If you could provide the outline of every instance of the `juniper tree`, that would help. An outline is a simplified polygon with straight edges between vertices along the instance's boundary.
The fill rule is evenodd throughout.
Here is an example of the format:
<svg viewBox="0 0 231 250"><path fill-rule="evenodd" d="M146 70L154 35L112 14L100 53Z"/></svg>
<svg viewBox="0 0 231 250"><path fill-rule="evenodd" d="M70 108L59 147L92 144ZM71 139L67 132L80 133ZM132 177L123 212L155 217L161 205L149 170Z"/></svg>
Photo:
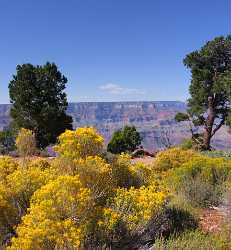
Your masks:
<svg viewBox="0 0 231 250"><path fill-rule="evenodd" d="M211 139L215 134L224 124L229 122L228 118L230 111L231 89L231 35L218 37L213 40L208 42L199 50L197 50L187 55L184 60L184 65L191 70L191 81L189 89L189 92L191 96L188 101L188 116L182 117L182 120L186 120L190 117L195 125L203 126L204 129L203 134L203 142L202 149L209 150L210 148Z"/></svg>
<svg viewBox="0 0 231 250"><path fill-rule="evenodd" d="M17 70L16 75L15 74L9 84L9 92L11 103L13 104L11 110L11 114L15 126L19 128L23 127L32 130L35 134L36 139L38 146L42 148L56 141L57 136L59 135L67 129L72 129L72 118L66 114L67 104L68 106L66 95L64 91L67 83L67 79L58 69L54 63L47 63L42 66L35 66L28 64L18 65L16 69Z"/></svg>
<svg viewBox="0 0 231 250"><path fill-rule="evenodd" d="M115 131L110 142L109 143L107 147L107 151L112 153L117 154L124 152L132 152L139 146L140 146L142 139L139 133L136 129L135 126L126 126L121 130Z"/></svg>

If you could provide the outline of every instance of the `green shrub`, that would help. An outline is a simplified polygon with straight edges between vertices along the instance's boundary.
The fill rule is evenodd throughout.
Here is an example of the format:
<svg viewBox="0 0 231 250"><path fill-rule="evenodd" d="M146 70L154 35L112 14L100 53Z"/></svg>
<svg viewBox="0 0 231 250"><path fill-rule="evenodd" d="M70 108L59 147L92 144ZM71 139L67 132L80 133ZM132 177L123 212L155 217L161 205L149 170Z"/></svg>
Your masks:
<svg viewBox="0 0 231 250"><path fill-rule="evenodd" d="M168 182L171 188L184 196L189 202L195 206L203 207L207 207L213 205L218 205L221 200L223 191L223 186L224 182L230 180L231 168L231 162L225 159L221 158L211 158L203 156L195 158L188 162L184 164L179 168L171 171L170 178L169 176Z"/></svg>
<svg viewBox="0 0 231 250"><path fill-rule="evenodd" d="M163 238L156 241L153 248L155 250L225 250L229 248L225 248L222 242L212 235L205 234L199 231L190 231L185 233L178 237L173 237L168 240L164 240Z"/></svg>
<svg viewBox="0 0 231 250"><path fill-rule="evenodd" d="M200 177L196 177L198 178L187 178L182 186L181 192L185 195L186 199L194 206L204 207L215 206L219 205L222 199L223 190L221 186L219 185L213 185L207 182L202 181Z"/></svg>
<svg viewBox="0 0 231 250"><path fill-rule="evenodd" d="M171 198L171 199L168 204L169 209L170 208L174 208L186 211L193 216L196 221L197 221L200 216L200 209L196 207L195 207L189 202L188 201L182 193L178 193L178 194L175 193Z"/></svg>
<svg viewBox="0 0 231 250"><path fill-rule="evenodd" d="M113 135L111 140L108 145L107 150L108 151L115 154L119 154L123 152L132 152L140 145L142 140L141 137L139 133L134 126L125 126L124 129L116 131Z"/></svg>
<svg viewBox="0 0 231 250"><path fill-rule="evenodd" d="M1 154L5 155L10 153L11 151L15 150L15 138L12 131L11 130L7 130L5 131L0 131L0 154Z"/></svg>
<svg viewBox="0 0 231 250"><path fill-rule="evenodd" d="M154 238L161 237L167 238L173 235L178 235L185 231L195 229L198 227L198 223L197 218L188 211L179 207L178 207L170 206L172 207L167 207L161 210L161 212L155 217L151 220L150 221L147 227L149 231L153 231L153 233L152 237L156 237Z"/></svg>
<svg viewBox="0 0 231 250"><path fill-rule="evenodd" d="M188 150L193 148L193 143L192 139L185 139L185 141L184 139L180 145L180 147L184 150Z"/></svg>
<svg viewBox="0 0 231 250"><path fill-rule="evenodd" d="M182 165L182 167L175 170L174 174L182 179L189 177L195 178L200 175L202 181L208 182L209 183L213 185L222 184L226 181L230 180L231 168L231 161L221 158L211 158L203 156L202 156L195 158Z"/></svg>
<svg viewBox="0 0 231 250"><path fill-rule="evenodd" d="M117 155L111 153L105 150L103 150L103 151L100 155L107 163L112 164L115 162L116 162L117 158Z"/></svg>
<svg viewBox="0 0 231 250"><path fill-rule="evenodd" d="M121 187L128 188L132 186L137 186L137 182L130 169L131 161L131 159L129 155L127 154L120 154L122 155L118 155L116 160L112 163L112 177L117 187Z"/></svg>
<svg viewBox="0 0 231 250"><path fill-rule="evenodd" d="M218 157L225 158L229 158L230 160L231 156L231 152L223 151L219 150L221 151L216 150L214 151L203 151L202 154L209 157L214 158L220 158Z"/></svg>

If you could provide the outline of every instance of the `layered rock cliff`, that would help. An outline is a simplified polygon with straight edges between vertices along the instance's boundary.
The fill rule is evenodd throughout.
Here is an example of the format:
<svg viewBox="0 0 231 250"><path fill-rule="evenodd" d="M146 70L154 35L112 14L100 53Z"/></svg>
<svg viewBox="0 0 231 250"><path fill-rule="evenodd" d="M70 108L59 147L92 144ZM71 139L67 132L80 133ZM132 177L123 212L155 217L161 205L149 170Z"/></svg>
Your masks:
<svg viewBox="0 0 231 250"><path fill-rule="evenodd" d="M84 126L93 126L97 128L100 133L104 136L107 143L111 137L112 133L116 130L121 128L126 125L135 125L140 132L143 138L143 146L150 150L154 150L165 147L166 143L176 144L181 142L183 138L188 137L189 133L187 126L183 123L180 124L175 122L174 117L177 112L183 112L187 109L185 103L176 101L170 101L156 102L96 102L74 103L70 103L67 111L73 118L73 124L74 128ZM222 149L229 149L231 146L231 137L224 127L214 139L215 145ZM2 129L8 125L10 121L9 113L10 105L0 105L0 129Z"/></svg>

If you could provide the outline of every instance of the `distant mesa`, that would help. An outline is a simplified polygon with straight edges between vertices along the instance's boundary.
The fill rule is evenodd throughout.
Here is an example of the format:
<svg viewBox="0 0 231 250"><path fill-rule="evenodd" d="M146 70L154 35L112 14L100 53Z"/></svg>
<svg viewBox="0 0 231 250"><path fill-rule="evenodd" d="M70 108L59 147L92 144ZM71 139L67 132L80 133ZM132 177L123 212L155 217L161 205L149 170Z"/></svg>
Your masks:
<svg viewBox="0 0 231 250"><path fill-rule="evenodd" d="M184 123L180 124L175 122L174 118L176 113L186 111L186 105L184 102L176 101L138 101L136 102L92 102L70 103L67 112L72 115L74 128L85 126L95 126L101 134L105 137L106 143L110 140L112 133L117 130L128 124L135 125L140 132L143 138L143 144L144 148L152 151L164 148L162 134L162 130L167 131L172 144L179 144L184 138L189 136L189 132L188 129ZM231 135L226 130L226 128L222 128L218 133L214 139L213 144L221 149L229 149L231 146ZM0 131L9 124L10 120L9 112L11 104L0 104Z"/></svg>

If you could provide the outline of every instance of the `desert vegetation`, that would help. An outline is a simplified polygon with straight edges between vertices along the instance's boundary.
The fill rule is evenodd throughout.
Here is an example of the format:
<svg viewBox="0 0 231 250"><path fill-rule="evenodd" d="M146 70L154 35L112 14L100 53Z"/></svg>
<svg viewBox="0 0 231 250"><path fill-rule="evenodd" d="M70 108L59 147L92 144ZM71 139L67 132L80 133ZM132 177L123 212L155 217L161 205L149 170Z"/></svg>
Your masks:
<svg viewBox="0 0 231 250"><path fill-rule="evenodd" d="M229 35L225 37L218 37L213 40L206 43L202 48L187 55L183 61L185 66L191 70L191 82L189 87L189 91L191 96L188 101L188 110L187 114L180 114L176 115L176 120L181 121L188 121L190 125L190 129L192 134L192 139L198 144L202 150L211 150L211 139L224 124L230 124L230 85L231 73L230 69L231 61L230 53L231 49L231 36ZM203 132L200 136L196 128L203 126ZM201 140L197 139L201 136Z"/></svg>
<svg viewBox="0 0 231 250"><path fill-rule="evenodd" d="M128 154L107 155L103 148L103 139L94 128L80 128L75 131L67 131L60 135L55 149L58 155L53 159L41 157L35 158L23 153L24 160L7 156L0 157L0 213L1 243L2 249L127 249L142 249L147 246L157 249L230 249L231 239L228 223L219 225L219 229L214 234L202 227L200 215L207 209L218 207L223 203L224 195L230 197L231 175L231 160L228 156L207 154L192 150L187 150L177 147L158 153L151 164L132 163L131 158ZM33 134L23 129L16 139L17 143L23 135L23 142L28 143L30 149Z"/></svg>
<svg viewBox="0 0 231 250"><path fill-rule="evenodd" d="M142 138L134 126L126 126L115 132L109 144L105 145L104 138L92 127L80 127L73 130L71 117L66 114L67 99L64 91L67 81L55 64L48 63L42 66L34 66L30 64L19 65L9 85L12 108L11 112L12 120L10 127L0 133L0 249L13 250L63 250L150 249L159 250L184 249L227 250L231 248L231 158L229 153L212 149L210 143L213 136L225 123L229 124L230 108L230 92L229 87L231 56L231 37L218 37L207 44L200 50L189 54L183 62L191 70L192 76L188 113L176 114L176 120L180 122L188 122L192 137L186 140L180 145L172 146L167 133L164 133L164 144L166 149L156 154L149 163L131 160L135 150L141 149ZM48 157L44 150L48 145L55 153L53 157Z"/></svg>

